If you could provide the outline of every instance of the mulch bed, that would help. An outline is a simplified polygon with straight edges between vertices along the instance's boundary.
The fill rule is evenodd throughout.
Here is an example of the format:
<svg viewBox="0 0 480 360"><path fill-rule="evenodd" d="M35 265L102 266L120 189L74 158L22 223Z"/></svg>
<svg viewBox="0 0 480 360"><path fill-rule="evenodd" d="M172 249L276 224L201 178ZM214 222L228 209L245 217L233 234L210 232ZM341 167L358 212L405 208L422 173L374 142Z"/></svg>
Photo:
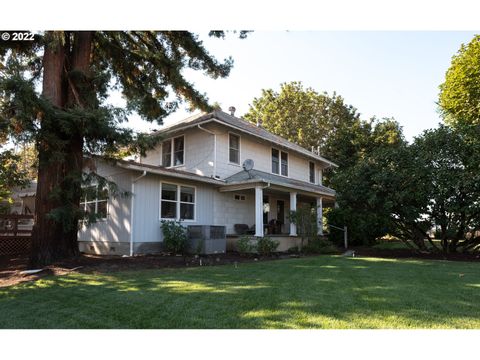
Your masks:
<svg viewBox="0 0 480 360"><path fill-rule="evenodd" d="M27 270L28 256L0 256L0 287L9 286L28 281L34 281L49 275L62 275L73 272L90 273L104 273L131 270L166 268L179 268L205 266L223 265L248 262L265 261L295 257L297 255L281 254L275 256L262 258L242 257L235 253L224 254L198 257L192 256L185 257L181 256L149 255L130 257L89 255L83 254L78 258L56 263L46 267L40 273L28 275L21 274L21 270ZM367 247L353 247L349 250L355 250L355 257L371 257L404 259L408 258L461 261L480 261L480 255L464 254L451 254L447 255L431 253L414 253L407 249L398 249L386 250Z"/></svg>

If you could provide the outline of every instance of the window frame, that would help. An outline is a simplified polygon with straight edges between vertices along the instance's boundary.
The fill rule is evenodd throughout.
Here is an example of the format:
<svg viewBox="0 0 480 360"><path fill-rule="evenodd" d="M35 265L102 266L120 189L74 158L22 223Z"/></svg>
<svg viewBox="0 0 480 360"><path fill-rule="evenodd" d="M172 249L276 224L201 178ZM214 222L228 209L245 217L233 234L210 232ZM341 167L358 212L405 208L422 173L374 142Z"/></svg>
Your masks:
<svg viewBox="0 0 480 360"><path fill-rule="evenodd" d="M183 134L178 136L169 138L162 141L161 152L161 160L162 166L163 166L167 168L174 168L178 167L185 166L186 160L186 146L185 135ZM174 165L175 155L175 139L179 139L177 138L183 138L183 163L178 165ZM163 163L164 156L163 146L165 142L170 142L170 166L165 166Z"/></svg>
<svg viewBox="0 0 480 360"><path fill-rule="evenodd" d="M228 134L228 163L232 165L240 166L241 160L241 137L239 134L229 131ZM230 145L230 137L231 135L236 136L238 139L238 163L232 162L230 158L230 149L232 149Z"/></svg>
<svg viewBox="0 0 480 360"><path fill-rule="evenodd" d="M159 213L158 215L159 221L173 221L188 222L192 223L197 221L197 187L193 185L182 183L171 182L165 181L159 181ZM162 218L162 201L172 202L176 204L175 213L175 218ZM162 192L163 184L174 185L176 186L176 200L166 200L162 199ZM180 210L181 204L193 204L193 219L180 219ZM194 203L181 201L181 188L183 187L194 188Z"/></svg>
<svg viewBox="0 0 480 360"><path fill-rule="evenodd" d="M233 196L234 201L245 201L247 200L247 196L243 194L241 194L235 193ZM237 196L238 198L238 199L236 198Z"/></svg>
<svg viewBox="0 0 480 360"><path fill-rule="evenodd" d="M316 184L316 167L315 162L311 161L309 161L309 182L315 184ZM313 182L312 179L312 174L313 176ZM313 169L312 167L313 164Z"/></svg>
<svg viewBox="0 0 480 360"><path fill-rule="evenodd" d="M277 175L288 178L290 173L289 165L289 161L290 155L288 152L280 150L279 148L272 147L270 152L271 158L271 173ZM273 172L273 150L277 150L279 153L279 160L278 165L279 173L277 173ZM282 154L286 154L287 156L287 162L286 166L287 174L285 175L282 174Z"/></svg>
<svg viewBox="0 0 480 360"><path fill-rule="evenodd" d="M96 194L94 199L89 201L87 201L87 197L86 193L85 195L81 200L79 204L80 208L82 208L82 203L83 205L83 210L85 214L86 212L88 203L89 204L90 204L94 203L95 205L94 215L98 214L98 204L101 203L105 202L106 204L106 210L105 217L100 217L96 219L97 223L99 221L107 221L107 220L109 216L110 194L108 188L108 187L103 188L107 191L107 195L106 199L99 200L98 196L99 184L97 183L93 183L85 186L82 186L82 188L95 187L96 191Z"/></svg>

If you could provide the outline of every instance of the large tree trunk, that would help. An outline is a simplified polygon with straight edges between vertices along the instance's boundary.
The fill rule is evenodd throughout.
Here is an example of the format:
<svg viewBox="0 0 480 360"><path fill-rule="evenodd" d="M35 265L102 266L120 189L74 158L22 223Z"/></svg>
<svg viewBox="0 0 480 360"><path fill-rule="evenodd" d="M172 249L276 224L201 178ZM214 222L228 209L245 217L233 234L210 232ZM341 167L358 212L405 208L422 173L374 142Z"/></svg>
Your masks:
<svg viewBox="0 0 480 360"><path fill-rule="evenodd" d="M35 216L35 224L32 236L32 249L30 259L30 266L37 267L45 265L61 259L78 256L77 227L79 216L78 212L81 193L81 180L83 161L83 128L77 124L73 124L74 131L63 131L56 123L55 119L47 116L41 122L41 135L37 145L39 160ZM59 110L74 106L85 107L79 89L82 85L69 78L68 70L75 69L87 75L90 64L92 33L88 32L76 32L73 37L73 43L71 48L69 34L49 34L51 39L57 37L56 41L46 42L44 56L43 95ZM62 208L62 219L51 217L52 211ZM88 84L88 77L84 77L84 83Z"/></svg>
<svg viewBox="0 0 480 360"><path fill-rule="evenodd" d="M52 155L60 150L58 142L52 143L49 136L58 132L55 125L55 120L46 115L41 121L40 138L36 144L39 156L35 212L35 224L33 229L30 265L34 267L45 265L64 255L61 244L62 236L62 225L52 219L49 215L52 210L61 206L61 200L58 195L59 187L63 177L63 162L59 159L54 162ZM44 69L43 78L43 96L51 102L55 107L60 109L64 107L66 99L65 92L65 85L63 76L65 61L65 50L59 34L49 33L49 41L45 46L43 65Z"/></svg>

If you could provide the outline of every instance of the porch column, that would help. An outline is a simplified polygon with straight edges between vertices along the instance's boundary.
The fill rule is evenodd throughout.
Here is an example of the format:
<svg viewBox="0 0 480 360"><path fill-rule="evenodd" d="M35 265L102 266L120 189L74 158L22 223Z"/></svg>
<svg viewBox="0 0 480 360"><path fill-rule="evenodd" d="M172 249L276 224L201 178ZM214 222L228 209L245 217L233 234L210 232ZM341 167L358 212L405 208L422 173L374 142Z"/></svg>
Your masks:
<svg viewBox="0 0 480 360"><path fill-rule="evenodd" d="M317 208L317 221L318 229L317 234L319 235L323 235L323 204L322 197L318 197L316 198Z"/></svg>
<svg viewBox="0 0 480 360"><path fill-rule="evenodd" d="M296 211L297 207L297 193L295 192L290 192L290 211ZM296 224L295 224L292 222L290 222L290 236L297 236L297 229Z"/></svg>
<svg viewBox="0 0 480 360"><path fill-rule="evenodd" d="M256 186L255 189L255 236L259 237L263 237L264 235L263 213L263 190L261 186Z"/></svg>

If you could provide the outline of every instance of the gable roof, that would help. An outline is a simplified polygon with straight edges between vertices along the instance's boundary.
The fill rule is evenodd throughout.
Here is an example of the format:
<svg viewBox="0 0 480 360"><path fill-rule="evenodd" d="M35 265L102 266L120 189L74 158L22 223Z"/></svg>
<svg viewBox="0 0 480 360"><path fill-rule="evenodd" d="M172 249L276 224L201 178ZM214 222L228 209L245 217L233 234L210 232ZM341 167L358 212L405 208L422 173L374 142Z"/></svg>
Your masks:
<svg viewBox="0 0 480 360"><path fill-rule="evenodd" d="M273 174L253 169L249 171L241 171L225 179L226 185L242 184L261 181L266 183L270 183L281 186L303 190L316 193L319 193L330 196L335 196L335 190L322 185L318 185L302 181Z"/></svg>
<svg viewBox="0 0 480 360"><path fill-rule="evenodd" d="M230 115L220 110L216 110L210 113L202 113L190 117L176 123L164 126L163 128L153 133L152 135L164 133L172 133L209 122L216 122L227 126L269 142L288 150L291 150L309 158L326 163L330 166L337 167L339 166L331 161L304 148L279 136L272 133L260 126L257 126L241 118Z"/></svg>

